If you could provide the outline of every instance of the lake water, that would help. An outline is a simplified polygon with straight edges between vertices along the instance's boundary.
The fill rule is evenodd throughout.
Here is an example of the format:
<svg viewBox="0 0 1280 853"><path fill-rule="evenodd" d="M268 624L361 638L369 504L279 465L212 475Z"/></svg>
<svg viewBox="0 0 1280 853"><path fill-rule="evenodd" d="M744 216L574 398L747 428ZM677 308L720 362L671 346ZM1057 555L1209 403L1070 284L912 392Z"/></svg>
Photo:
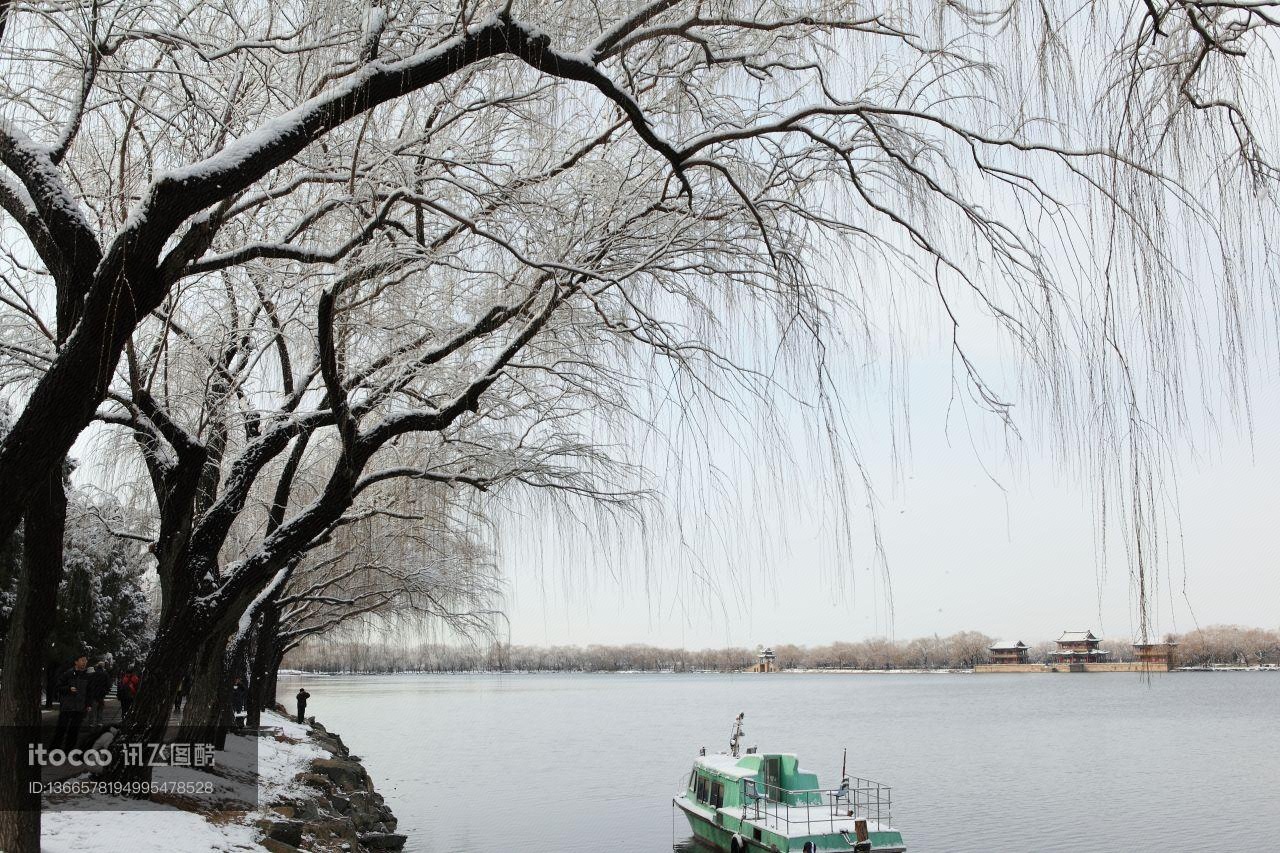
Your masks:
<svg viewBox="0 0 1280 853"><path fill-rule="evenodd" d="M689 838L687 823L670 805L700 747L723 751L735 713L746 711L746 742L766 750L796 752L826 787L838 785L843 746L849 748L849 773L893 786L893 816L911 851L1259 851L1280 849L1280 673L1228 673L1004 675L928 674L843 675L829 674L712 675L537 674L281 677L279 698L289 706L300 682L313 694L308 708L359 755L398 817L414 853L564 852L655 853Z"/></svg>

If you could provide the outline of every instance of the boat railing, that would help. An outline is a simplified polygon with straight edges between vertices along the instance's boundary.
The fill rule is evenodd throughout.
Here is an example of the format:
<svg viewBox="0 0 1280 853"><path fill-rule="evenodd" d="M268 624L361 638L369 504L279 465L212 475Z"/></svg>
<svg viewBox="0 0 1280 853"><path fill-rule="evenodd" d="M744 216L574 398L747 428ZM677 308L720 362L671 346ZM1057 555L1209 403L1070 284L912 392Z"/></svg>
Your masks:
<svg viewBox="0 0 1280 853"><path fill-rule="evenodd" d="M742 800L745 819L760 821L786 829L789 835L802 825L807 833L818 831L837 832L837 822L846 825L849 820L865 820L869 824L886 825L891 822L891 787L868 779L852 777L837 790L825 789L792 790L770 785L759 786L754 779L744 779Z"/></svg>

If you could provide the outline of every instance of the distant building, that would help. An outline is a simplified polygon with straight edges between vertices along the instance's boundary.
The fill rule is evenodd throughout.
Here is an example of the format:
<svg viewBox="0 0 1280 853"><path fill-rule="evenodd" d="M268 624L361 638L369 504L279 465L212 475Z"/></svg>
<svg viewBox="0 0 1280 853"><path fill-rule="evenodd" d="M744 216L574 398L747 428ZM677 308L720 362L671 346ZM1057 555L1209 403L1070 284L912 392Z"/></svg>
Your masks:
<svg viewBox="0 0 1280 853"><path fill-rule="evenodd" d="M1056 642L1056 650L1049 653L1044 664L1031 664L1028 659L1028 647L1020 641L1002 641L989 646L990 662L974 665L974 671L980 673L1023 673L1040 672L1103 673L1126 672L1170 672L1176 670L1175 655L1176 643L1169 641L1157 643L1133 643L1134 660L1116 661L1111 659L1111 651L1099 648L1101 641L1090 630L1063 632Z"/></svg>
<svg viewBox="0 0 1280 853"><path fill-rule="evenodd" d="M1051 662L1063 664L1082 664L1107 662L1111 652L1099 649L1100 639L1094 636L1090 629L1082 632L1065 632L1057 639L1057 650L1051 654Z"/></svg>
<svg viewBox="0 0 1280 853"><path fill-rule="evenodd" d="M1023 664L1028 663L1028 646L1020 641L1001 641L989 647L990 655L992 664Z"/></svg>
<svg viewBox="0 0 1280 853"><path fill-rule="evenodd" d="M1175 669L1175 649L1177 642L1162 642L1160 643L1133 643L1135 661L1156 668L1163 668L1170 670Z"/></svg>
<svg viewBox="0 0 1280 853"><path fill-rule="evenodd" d="M749 669L750 672L773 672L777 671L776 660L774 649L765 647L757 654L758 662Z"/></svg>

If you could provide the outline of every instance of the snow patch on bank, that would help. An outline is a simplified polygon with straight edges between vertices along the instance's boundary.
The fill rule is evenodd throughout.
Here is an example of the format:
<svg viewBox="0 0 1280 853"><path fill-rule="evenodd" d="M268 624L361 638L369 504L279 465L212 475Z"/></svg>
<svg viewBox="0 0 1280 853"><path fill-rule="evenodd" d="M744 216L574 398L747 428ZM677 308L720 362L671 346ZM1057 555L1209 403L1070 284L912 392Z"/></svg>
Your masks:
<svg viewBox="0 0 1280 853"><path fill-rule="evenodd" d="M259 813L253 815L253 820L260 816L263 809L286 794L292 795L301 793L302 787L294 778L308 768L312 760L331 757L328 752L310 740L307 726L295 722L275 712L263 712L262 725L279 729L282 736L299 743L291 743L267 736L259 739L258 748L259 782Z"/></svg>
<svg viewBox="0 0 1280 853"><path fill-rule="evenodd" d="M169 853L177 849L193 851L227 851L260 850L256 840L259 833L252 827L236 823L214 824L199 815L156 803L133 804L129 811L82 810L71 805L57 811L45 811L42 816L41 849L47 853L83 853L88 850L130 851L134 853ZM106 803L112 798L100 798Z"/></svg>
<svg viewBox="0 0 1280 853"><path fill-rule="evenodd" d="M248 812L223 812L208 816L160 803L104 797L68 804L57 810L45 810L42 815L41 849L47 853L83 853L87 850L118 850L133 853L171 853L175 850L208 851L260 850L255 822L266 814L268 805L284 795L301 791L295 777L307 769L313 759L328 757L328 753L309 739L307 727L273 712L263 712L262 727L275 729L285 740L266 734L257 739L258 761L258 809ZM213 779L220 790L226 781L191 768L165 768L155 772L156 781L204 780ZM227 752L248 753L255 747L253 738L231 735L227 742ZM113 803L128 806L127 810L111 810Z"/></svg>

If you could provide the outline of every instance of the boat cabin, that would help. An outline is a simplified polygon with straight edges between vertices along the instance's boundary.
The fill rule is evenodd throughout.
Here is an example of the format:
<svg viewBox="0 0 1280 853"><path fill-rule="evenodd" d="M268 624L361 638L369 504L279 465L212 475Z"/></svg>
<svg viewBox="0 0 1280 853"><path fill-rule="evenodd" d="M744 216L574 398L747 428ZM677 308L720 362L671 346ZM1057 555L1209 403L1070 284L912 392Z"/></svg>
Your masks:
<svg viewBox="0 0 1280 853"><path fill-rule="evenodd" d="M744 800L763 800L790 805L821 804L817 775L799 769L797 756L793 754L748 754L738 758L727 755L708 755L697 758L686 788L693 799L712 808L741 807Z"/></svg>

